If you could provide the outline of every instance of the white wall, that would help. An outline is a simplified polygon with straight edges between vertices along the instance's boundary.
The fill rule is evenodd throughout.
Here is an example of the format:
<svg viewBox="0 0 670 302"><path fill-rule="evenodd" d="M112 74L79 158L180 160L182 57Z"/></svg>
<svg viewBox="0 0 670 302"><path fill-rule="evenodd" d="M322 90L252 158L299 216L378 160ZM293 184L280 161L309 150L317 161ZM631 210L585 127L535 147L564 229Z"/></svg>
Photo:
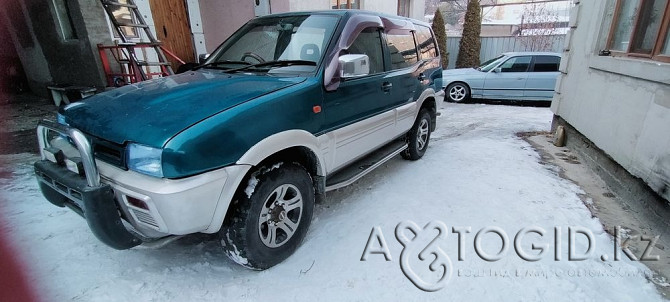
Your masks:
<svg viewBox="0 0 670 302"><path fill-rule="evenodd" d="M359 0L361 4L360 9L389 14L396 15L397 13L398 0ZM326 10L331 9L331 0L290 0L290 11L321 10ZM410 17L419 20L424 21L425 8L425 4L424 0L410 0Z"/></svg>
<svg viewBox="0 0 670 302"><path fill-rule="evenodd" d="M237 0L199 0L199 5L202 22L202 29L207 51L211 52L240 27L254 17L254 2L250 0L241 1Z"/></svg>
<svg viewBox="0 0 670 302"><path fill-rule="evenodd" d="M397 7L398 5L397 0L362 0L361 5L361 9L394 15L397 15ZM414 0L415 3L420 1Z"/></svg>
<svg viewBox="0 0 670 302"><path fill-rule="evenodd" d="M423 0L411 0L410 5L410 16L408 17L422 21L426 21L425 18L425 1Z"/></svg>
<svg viewBox="0 0 670 302"><path fill-rule="evenodd" d="M638 59L598 56L598 50L605 47L604 41L608 32L610 16L605 17L607 1L581 1L573 10L571 16L571 26L576 27L567 35L564 55L561 64L562 75L557 82L556 93L552 105L552 111L564 119L610 156L633 175L641 178L666 199L670 200L670 77L670 64Z"/></svg>
<svg viewBox="0 0 670 302"><path fill-rule="evenodd" d="M319 10L326 10L331 9L330 0L290 0L290 11L298 11Z"/></svg>

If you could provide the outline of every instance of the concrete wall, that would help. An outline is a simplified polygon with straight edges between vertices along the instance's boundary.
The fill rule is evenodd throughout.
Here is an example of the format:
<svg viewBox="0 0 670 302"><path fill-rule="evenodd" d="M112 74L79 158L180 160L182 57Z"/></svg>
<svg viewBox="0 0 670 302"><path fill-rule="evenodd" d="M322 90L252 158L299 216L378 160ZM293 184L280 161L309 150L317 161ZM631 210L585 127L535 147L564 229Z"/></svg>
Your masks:
<svg viewBox="0 0 670 302"><path fill-rule="evenodd" d="M397 14L398 0L359 0L361 4L359 9L395 15ZM290 0L290 10L293 11L318 10L326 10L331 9L331 0ZM425 4L424 0L411 0L410 5L410 17L419 20L424 21L425 8ZM272 0L273 2L278 0Z"/></svg>
<svg viewBox="0 0 670 302"><path fill-rule="evenodd" d="M280 13L289 12L290 10L290 1L288 0L272 0L270 1L271 7L271 13Z"/></svg>
<svg viewBox="0 0 670 302"><path fill-rule="evenodd" d="M207 52L211 53L226 39L240 27L254 17L254 5L253 1L226 0L200 0L200 12L202 19L203 30Z"/></svg>
<svg viewBox="0 0 670 302"><path fill-rule="evenodd" d="M562 73L557 82L557 92L552 103L552 111L570 124L634 176L639 177L655 191L666 199L670 200L670 120L670 64L645 60L618 57L598 56L598 50L604 48L611 18L606 9L614 0L605 1L582 1L573 8L570 20L571 30L566 38L563 56L560 69Z"/></svg>
<svg viewBox="0 0 670 302"><path fill-rule="evenodd" d="M43 95L47 94L45 88L47 84L53 81L44 53L41 46L33 34L33 26L29 19L25 5L22 1L10 1L5 3L0 12L0 18L4 19L6 27L10 34L11 40L4 43L11 42L15 48L27 77L29 86L32 91L39 92Z"/></svg>
<svg viewBox="0 0 670 302"><path fill-rule="evenodd" d="M72 23L77 39L64 40L52 1L36 0L16 0L11 5L3 6L3 12L9 20L12 33L12 42L16 48L27 75L31 88L36 94L46 95L46 86L53 83L58 84L71 84L101 87L105 86L104 76L97 53L96 43L111 43L103 9L99 1L91 0L80 0L68 1Z"/></svg>
<svg viewBox="0 0 670 302"><path fill-rule="evenodd" d="M297 11L320 10L326 10L331 9L331 4L330 0L290 0L290 11Z"/></svg>

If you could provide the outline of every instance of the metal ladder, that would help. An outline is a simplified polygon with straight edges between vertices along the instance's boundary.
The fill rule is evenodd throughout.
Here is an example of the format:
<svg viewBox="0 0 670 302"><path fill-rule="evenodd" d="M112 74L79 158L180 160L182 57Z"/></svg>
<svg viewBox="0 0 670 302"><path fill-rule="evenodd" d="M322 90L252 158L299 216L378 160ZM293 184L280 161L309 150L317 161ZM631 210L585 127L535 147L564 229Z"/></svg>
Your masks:
<svg viewBox="0 0 670 302"><path fill-rule="evenodd" d="M161 73L165 76L175 74L161 47L161 42L156 39L139 11L137 6L133 0L127 0L127 4L115 1L105 0L101 0L102 5L120 38L122 43L118 44L126 49L127 53L129 68L132 68L136 73L140 75L142 81L147 80L148 76L143 67L157 66L161 68ZM159 62L138 61L135 51L135 46L140 46L143 48L152 48L156 52ZM131 42L123 31L123 27L141 28L150 42ZM135 20L139 23L133 23L121 22L117 20L113 13L119 6L128 8L131 13L131 19Z"/></svg>

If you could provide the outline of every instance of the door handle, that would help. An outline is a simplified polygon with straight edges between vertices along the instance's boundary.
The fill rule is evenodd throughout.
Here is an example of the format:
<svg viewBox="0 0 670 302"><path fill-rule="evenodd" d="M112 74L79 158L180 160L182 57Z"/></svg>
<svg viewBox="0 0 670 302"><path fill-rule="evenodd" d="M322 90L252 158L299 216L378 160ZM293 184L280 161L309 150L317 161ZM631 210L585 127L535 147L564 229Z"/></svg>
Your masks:
<svg viewBox="0 0 670 302"><path fill-rule="evenodd" d="M390 91L392 87L392 83L388 82L384 82L382 85L382 90L385 91Z"/></svg>
<svg viewBox="0 0 670 302"><path fill-rule="evenodd" d="M519 77L519 78L516 79L518 80L523 80L524 78L523 77Z"/></svg>

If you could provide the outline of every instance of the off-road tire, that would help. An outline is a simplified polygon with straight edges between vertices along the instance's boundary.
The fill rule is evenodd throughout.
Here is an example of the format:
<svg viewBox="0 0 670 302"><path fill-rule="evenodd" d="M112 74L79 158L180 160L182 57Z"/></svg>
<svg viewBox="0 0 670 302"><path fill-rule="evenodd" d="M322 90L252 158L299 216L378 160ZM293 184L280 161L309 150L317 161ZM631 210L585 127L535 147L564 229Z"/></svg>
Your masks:
<svg viewBox="0 0 670 302"><path fill-rule="evenodd" d="M406 138L408 146L406 150L401 153L401 155L404 159L411 160L418 160L424 155L429 143L431 131L431 115L427 109L422 109L419 113L418 117L413 126L407 134Z"/></svg>
<svg viewBox="0 0 670 302"><path fill-rule="evenodd" d="M248 268L262 270L269 268L283 261L293 253L305 237L311 221L315 197L315 193L310 174L300 165L296 163L279 163L272 166L264 167L255 171L245 183L244 181L232 204L220 232L221 242L226 255L234 261ZM293 234L278 247L270 247L263 241L261 217L262 212L281 194L276 191L286 187L286 194L295 194L296 188L302 199L302 211L297 219L295 215L296 210L287 210L283 217L291 216L298 222ZM277 227L276 236L287 233ZM265 226L266 230L270 227L266 221Z"/></svg>

